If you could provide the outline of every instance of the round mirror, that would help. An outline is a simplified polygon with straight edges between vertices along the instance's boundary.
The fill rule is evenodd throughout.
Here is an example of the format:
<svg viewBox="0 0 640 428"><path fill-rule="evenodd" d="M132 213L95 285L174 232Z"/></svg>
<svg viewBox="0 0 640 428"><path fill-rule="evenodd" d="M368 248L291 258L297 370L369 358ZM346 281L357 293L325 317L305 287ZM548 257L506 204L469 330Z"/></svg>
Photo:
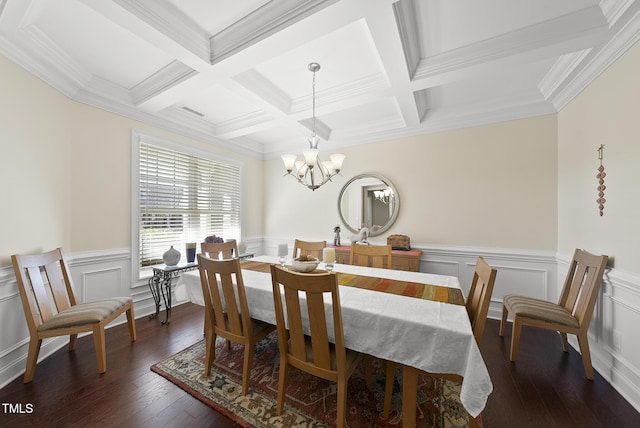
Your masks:
<svg viewBox="0 0 640 428"><path fill-rule="evenodd" d="M338 200L338 208L340 217L344 225L352 232L357 232L364 227L369 229L369 236L379 236L392 226L398 215L400 202L397 190L389 180L379 174L361 174L350 179L341 190Z"/></svg>

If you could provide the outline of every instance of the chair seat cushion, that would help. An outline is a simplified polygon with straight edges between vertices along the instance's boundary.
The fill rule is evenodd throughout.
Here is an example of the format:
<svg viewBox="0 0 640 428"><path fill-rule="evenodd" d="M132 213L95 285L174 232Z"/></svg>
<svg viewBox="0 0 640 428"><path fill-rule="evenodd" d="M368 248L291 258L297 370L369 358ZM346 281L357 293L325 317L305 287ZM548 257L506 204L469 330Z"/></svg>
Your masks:
<svg viewBox="0 0 640 428"><path fill-rule="evenodd" d="M574 328L579 328L578 320L567 310L555 303L544 300L529 297L514 295L505 295L503 299L503 303L512 314L519 317L540 320L555 323Z"/></svg>
<svg viewBox="0 0 640 428"><path fill-rule="evenodd" d="M78 304L62 311L45 321L39 326L38 331L47 331L57 329L98 323L121 309L132 300L128 297L115 297L113 298L99 300Z"/></svg>

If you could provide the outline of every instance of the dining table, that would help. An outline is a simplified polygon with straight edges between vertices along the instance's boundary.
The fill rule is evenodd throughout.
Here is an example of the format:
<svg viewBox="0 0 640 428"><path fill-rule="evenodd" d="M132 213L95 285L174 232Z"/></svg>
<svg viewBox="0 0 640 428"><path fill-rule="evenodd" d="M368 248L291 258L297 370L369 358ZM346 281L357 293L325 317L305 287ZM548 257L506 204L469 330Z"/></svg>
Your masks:
<svg viewBox="0 0 640 428"><path fill-rule="evenodd" d="M333 270L338 276L345 346L350 349L399 364L403 367L403 375L414 378L420 370L430 373L458 375L462 378L460 400L473 422L482 411L493 388L489 374L474 336L457 277L425 273L340 264L335 264ZM243 281L252 318L276 325L272 283L269 268L270 264L278 264L278 257L260 256L247 261L241 261ZM175 289L176 299L204 305L199 271L192 271L181 274ZM415 426L415 392L403 393L403 415L411 415ZM403 419L403 426L412 426L410 420ZM317 268L322 271L325 265L321 262ZM413 402L406 402L409 396Z"/></svg>

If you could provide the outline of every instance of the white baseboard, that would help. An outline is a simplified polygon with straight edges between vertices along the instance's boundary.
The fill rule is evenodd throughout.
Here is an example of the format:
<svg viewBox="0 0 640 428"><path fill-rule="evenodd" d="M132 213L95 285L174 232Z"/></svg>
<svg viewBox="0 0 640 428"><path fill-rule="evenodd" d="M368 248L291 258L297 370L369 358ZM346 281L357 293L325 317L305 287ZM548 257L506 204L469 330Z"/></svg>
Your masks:
<svg viewBox="0 0 640 428"><path fill-rule="evenodd" d="M546 251L473 247L438 246L414 243L413 247L423 251L420 271L457 276L464 292L468 290L478 255L484 258L498 271L489 313L490 318L500 319L502 296L511 292L556 301L571 256ZM590 330L590 342L594 368L640 412L640 347L636 330L640 322L640 277L612 269L607 271ZM141 320L156 310L150 290L143 281L132 285L130 270L130 249L115 249L67 255L76 287L90 296L102 293L109 295L129 295L133 296L136 318ZM0 381L0 388L23 374L29 336L12 267L1 267L0 272L0 310L3 314L4 325L13 325L10 330L5 329L0 339ZM258 256L265 254L276 255L278 243L287 243L293 247L293 240L279 237L253 237L246 240L248 251ZM44 342L39 359L43 359L67 343L66 339L60 338ZM614 335L618 348L614 348ZM576 348L575 340L569 339ZM119 283L112 284L115 277Z"/></svg>

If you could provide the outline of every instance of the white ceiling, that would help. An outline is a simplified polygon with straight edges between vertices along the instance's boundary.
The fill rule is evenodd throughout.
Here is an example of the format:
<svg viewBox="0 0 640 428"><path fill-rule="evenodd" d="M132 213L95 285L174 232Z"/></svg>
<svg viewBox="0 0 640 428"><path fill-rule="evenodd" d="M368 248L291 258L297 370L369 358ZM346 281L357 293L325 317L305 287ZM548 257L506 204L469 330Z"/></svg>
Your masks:
<svg viewBox="0 0 640 428"><path fill-rule="evenodd" d="M289 150L298 153L306 148L312 125L312 73L306 69L309 62L320 62L321 69L316 76L316 126L321 150L334 151L340 147L557 112L640 37L640 0L173 0L0 0L0 52L61 91L70 98L259 158L271 158Z"/></svg>

